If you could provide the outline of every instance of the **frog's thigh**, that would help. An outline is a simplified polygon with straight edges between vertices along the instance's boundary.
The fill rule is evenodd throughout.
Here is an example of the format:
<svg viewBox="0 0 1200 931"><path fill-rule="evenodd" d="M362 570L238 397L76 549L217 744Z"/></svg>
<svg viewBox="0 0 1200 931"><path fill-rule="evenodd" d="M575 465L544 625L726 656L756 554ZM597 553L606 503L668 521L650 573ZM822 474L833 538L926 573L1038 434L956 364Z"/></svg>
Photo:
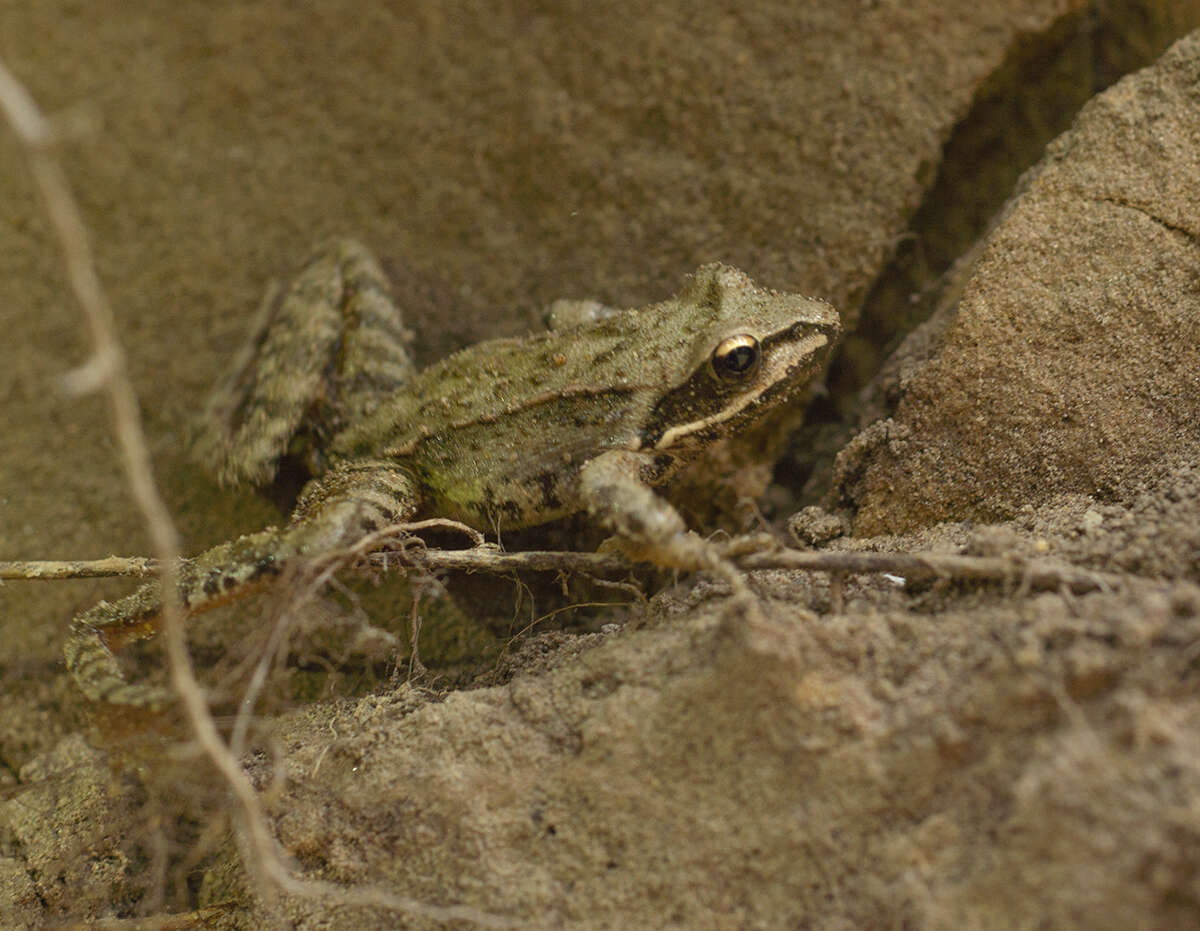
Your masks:
<svg viewBox="0 0 1200 931"><path fill-rule="evenodd" d="M364 248L350 241L342 240L338 245L345 251L342 269L346 297L342 306L345 323L345 333L338 376L338 390L345 418L351 422L372 412L378 402L401 388L414 375L414 365L407 350L403 315L391 297L387 281L376 262Z"/></svg>
<svg viewBox="0 0 1200 931"><path fill-rule="evenodd" d="M402 317L387 295L387 284L377 264L365 248L352 240L338 239L320 245L279 301L267 301L243 350L233 362L228 378L217 387L206 409L204 431L196 445L196 454L222 481L263 483L272 479L278 462L309 412L323 403L330 430L360 414L376 393L394 390L411 376L412 364L403 345Z"/></svg>
<svg viewBox="0 0 1200 931"><path fill-rule="evenodd" d="M687 538L687 525L672 505L659 495L640 478L641 471L653 467L652 457L631 451L615 450L603 453L585 464L580 473L580 493L590 513L627 540L646 545L662 551L663 561L678 565L695 563L691 556L691 546L684 543Z"/></svg>

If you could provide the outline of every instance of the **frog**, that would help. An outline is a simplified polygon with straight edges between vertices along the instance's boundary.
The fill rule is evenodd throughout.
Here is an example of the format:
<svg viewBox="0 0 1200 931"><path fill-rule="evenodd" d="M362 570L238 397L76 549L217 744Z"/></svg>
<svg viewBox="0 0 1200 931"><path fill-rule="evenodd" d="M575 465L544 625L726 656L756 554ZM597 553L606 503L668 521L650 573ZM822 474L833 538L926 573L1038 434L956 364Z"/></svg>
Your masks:
<svg viewBox="0 0 1200 931"><path fill-rule="evenodd" d="M641 308L615 309L594 301L556 301L547 331L479 342L417 372L409 351L404 316L375 257L358 241L341 237L318 246L286 291L264 306L224 384L214 393L195 452L221 483L265 485L274 479L284 459L299 450L312 474L286 523L243 535L179 563L178 600L186 615L196 614L264 588L293 565L352 546L385 527L432 515L501 534L582 513L601 526L629 558L667 569L710 572L723 577L741 599L754 599L742 576L716 544L692 531L659 489L711 446L802 397L821 371L842 330L838 312L823 300L759 287L744 272L723 263L705 264L693 273L674 297ZM153 581L115 602L102 601L74 618L65 648L66 666L88 701L160 710L173 701L166 689L127 680L117 659L120 648L157 632L162 612L160 585Z"/></svg>

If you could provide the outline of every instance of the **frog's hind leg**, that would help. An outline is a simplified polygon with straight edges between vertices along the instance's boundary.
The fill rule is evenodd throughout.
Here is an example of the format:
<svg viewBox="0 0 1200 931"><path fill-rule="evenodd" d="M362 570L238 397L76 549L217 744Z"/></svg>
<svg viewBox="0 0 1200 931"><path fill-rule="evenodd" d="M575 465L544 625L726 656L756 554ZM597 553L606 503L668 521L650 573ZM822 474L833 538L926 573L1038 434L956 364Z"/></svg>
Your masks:
<svg viewBox="0 0 1200 931"><path fill-rule="evenodd" d="M281 298L265 302L246 345L232 363L229 375L218 385L205 410L203 427L194 445L194 455L224 483L266 484L275 476L281 456L298 451L307 458L310 471L319 473L322 450L334 434L348 423L370 411L377 398L400 388L411 376L414 367L404 345L402 315L389 296L387 283L379 266L362 244L339 238L320 245Z"/></svg>
<svg viewBox="0 0 1200 931"><path fill-rule="evenodd" d="M385 525L410 519L416 508L415 488L409 476L389 462L363 461L336 468L307 488L288 526L267 529L212 548L196 558L182 561L179 568L179 597L186 614L199 613L247 595L264 586L300 560L325 555L355 544L369 533ZM172 694L166 689L126 681L114 654L125 644L152 636L160 626L162 608L159 585L156 581L113 603L103 602L75 617L65 648L66 665L86 697L93 701L158 710L172 703Z"/></svg>

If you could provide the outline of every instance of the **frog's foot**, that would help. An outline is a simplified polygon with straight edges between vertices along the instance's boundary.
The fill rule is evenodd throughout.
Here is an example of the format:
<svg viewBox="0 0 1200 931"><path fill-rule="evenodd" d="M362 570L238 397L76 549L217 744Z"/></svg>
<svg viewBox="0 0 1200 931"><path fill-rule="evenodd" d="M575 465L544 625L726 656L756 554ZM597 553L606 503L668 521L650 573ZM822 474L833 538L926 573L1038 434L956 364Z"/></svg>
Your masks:
<svg viewBox="0 0 1200 931"><path fill-rule="evenodd" d="M602 551L614 552L631 562L643 562L665 569L675 569L694 572L706 572L726 582L732 595L731 607L745 614L757 616L759 612L758 598L748 583L746 575L726 556L723 545L702 539L692 531L662 543L647 543L616 537L605 540L601 547Z"/></svg>
<svg viewBox="0 0 1200 931"><path fill-rule="evenodd" d="M331 554L355 542L379 527L411 518L416 504L411 478L389 462L361 461L335 470L307 489L290 524L281 529L270 528L212 548L195 559L180 561L178 599L186 614L197 614L243 597L267 585L289 567L310 558ZM158 710L174 703L170 691L127 681L115 656L124 644L154 636L161 624L162 607L160 586L156 581L113 603L103 602L75 617L65 648L66 665L86 697L93 701Z"/></svg>
<svg viewBox="0 0 1200 931"><path fill-rule="evenodd" d="M759 602L744 574L722 551L722 546L689 532L683 519L672 505L652 490L642 479L641 474L654 468L652 458L636 452L612 451L604 453L587 463L581 471L581 493L591 513L612 528L618 535L616 547L630 560L648 562L663 568L710 572L730 584L734 608L750 616L761 617Z"/></svg>
<svg viewBox="0 0 1200 931"><path fill-rule="evenodd" d="M383 273L368 251L353 240L337 239L320 245L280 300L266 300L245 347L232 362L229 375L216 388L206 408L193 455L224 483L267 483L274 477L280 457L291 450L318 462L325 444L340 427L368 413L377 400L397 390L412 376L413 366L405 346L401 313L391 301Z"/></svg>
<svg viewBox="0 0 1200 931"><path fill-rule="evenodd" d="M158 628L160 610L158 586L146 584L133 595L113 603L103 601L75 618L64 649L66 666L80 689L89 701L121 706L137 707L152 712L162 711L173 703L172 693L164 688L126 681L114 652L123 642L149 636Z"/></svg>

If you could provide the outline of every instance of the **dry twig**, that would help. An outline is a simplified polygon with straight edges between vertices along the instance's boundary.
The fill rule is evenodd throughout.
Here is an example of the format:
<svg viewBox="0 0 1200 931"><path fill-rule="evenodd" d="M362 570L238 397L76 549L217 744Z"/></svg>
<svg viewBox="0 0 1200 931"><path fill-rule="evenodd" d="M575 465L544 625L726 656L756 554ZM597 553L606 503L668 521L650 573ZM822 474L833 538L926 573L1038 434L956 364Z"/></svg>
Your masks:
<svg viewBox="0 0 1200 931"><path fill-rule="evenodd" d="M159 560L141 557L124 557L113 556L102 559L61 561L48 560L0 561L0 580L59 580L79 578L118 577L147 577L156 574L158 570Z"/></svg>
<svg viewBox="0 0 1200 931"><path fill-rule="evenodd" d="M0 107L24 150L49 219L62 248L67 275L91 332L94 354L84 366L69 374L64 383L73 394L102 390L108 394L113 425L129 485L150 533L162 586L162 624L172 685L180 697L196 740L225 779L239 805L244 833L253 856L245 858L246 869L294 895L332 899L341 904L384 908L441 921L463 920L490 927L512 927L512 923L467 906L435 907L378 889L346 889L333 884L298 879L285 863L250 780L222 740L197 682L187 649L178 596L179 547L176 530L154 480L136 398L115 331L113 315L97 273L86 228L54 150L59 134L4 63L0 60Z"/></svg>
<svg viewBox="0 0 1200 931"><path fill-rule="evenodd" d="M1117 589L1131 583L1153 584L1152 580L1060 564L1052 560L929 553L869 552L815 552L773 547L756 551L731 553L729 559L743 570L783 569L826 572L837 575L888 574L898 576L910 583L937 580L995 582L1018 582L1034 591L1069 591L1074 594ZM353 557L366 555L371 564L387 570L412 568L505 574L518 571L545 572L580 572L599 576L629 571L631 564L617 554L567 551L504 552L488 544L458 551L412 547L369 552L370 548L418 527L408 524L378 532L355 546L349 554L335 554L343 566ZM157 571L158 561L137 557L113 557L92 561L0 561L0 579L55 579L109 576L148 576Z"/></svg>

